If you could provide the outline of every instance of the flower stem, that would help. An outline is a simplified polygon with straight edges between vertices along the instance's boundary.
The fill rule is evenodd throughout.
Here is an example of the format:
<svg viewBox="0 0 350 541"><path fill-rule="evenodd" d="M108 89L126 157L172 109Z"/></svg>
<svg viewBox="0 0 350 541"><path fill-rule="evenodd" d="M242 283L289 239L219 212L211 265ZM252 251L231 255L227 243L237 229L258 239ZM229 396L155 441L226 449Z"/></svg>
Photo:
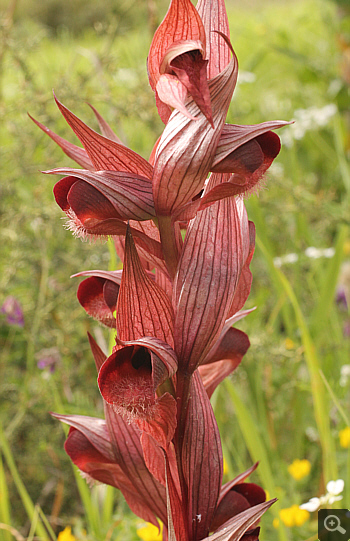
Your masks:
<svg viewBox="0 0 350 541"><path fill-rule="evenodd" d="M175 437L175 444L179 478L181 487L182 503L182 508L184 515L184 519L185 525L188 521L188 514L187 512L189 503L188 500L188 488L186 480L184 477L182 463L182 448L183 444L187 413L189 399L190 397L191 379L192 375L184 372L178 371L177 376L176 394L177 402L177 427Z"/></svg>
<svg viewBox="0 0 350 541"><path fill-rule="evenodd" d="M178 258L179 257L178 252L176 241L174 225L172 223L171 216L158 216L158 223L162 247L164 257L168 270L171 280L173 281L177 272Z"/></svg>

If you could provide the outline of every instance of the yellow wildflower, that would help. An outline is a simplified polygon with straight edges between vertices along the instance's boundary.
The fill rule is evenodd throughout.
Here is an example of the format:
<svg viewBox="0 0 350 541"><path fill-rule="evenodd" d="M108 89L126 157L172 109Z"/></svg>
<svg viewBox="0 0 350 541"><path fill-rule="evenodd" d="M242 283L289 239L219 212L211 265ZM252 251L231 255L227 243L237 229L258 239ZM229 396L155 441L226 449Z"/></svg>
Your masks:
<svg viewBox="0 0 350 541"><path fill-rule="evenodd" d="M280 522L281 521L277 518L274 518L273 520L273 524L272 522L274 528L277 529L278 529Z"/></svg>
<svg viewBox="0 0 350 541"><path fill-rule="evenodd" d="M76 540L75 536L71 533L71 528L70 526L66 526L65 529L58 534L57 541L76 541Z"/></svg>
<svg viewBox="0 0 350 541"><path fill-rule="evenodd" d="M295 459L292 464L288 466L288 471L292 477L296 480L300 480L305 477L310 473L311 467L311 463L306 459Z"/></svg>
<svg viewBox="0 0 350 541"><path fill-rule="evenodd" d="M310 514L307 510L301 509L295 504L289 508L281 509L279 513L280 517L282 521L287 527L300 526L304 524L309 518Z"/></svg>
<svg viewBox="0 0 350 541"><path fill-rule="evenodd" d="M147 525L137 529L137 534L140 538L143 541L162 541L163 537L162 535L163 525L161 525L160 530L155 526L152 524L148 523Z"/></svg>
<svg viewBox="0 0 350 541"><path fill-rule="evenodd" d="M228 465L226 460L224 456L223 461L223 475L225 475L229 473Z"/></svg>
<svg viewBox="0 0 350 541"><path fill-rule="evenodd" d="M285 340L285 347L287 350L291 350L295 349L295 344L292 339L291 340L288 336Z"/></svg>
<svg viewBox="0 0 350 541"><path fill-rule="evenodd" d="M290 508L285 508L280 510L279 514L282 521L287 527L291 527L294 526L294 513L293 506Z"/></svg>
<svg viewBox="0 0 350 541"><path fill-rule="evenodd" d="M350 240L346 240L344 244L343 249L345 255L350 255Z"/></svg>
<svg viewBox="0 0 350 541"><path fill-rule="evenodd" d="M339 438L341 447L346 448L350 448L350 427L348 426L339 432Z"/></svg>
<svg viewBox="0 0 350 541"><path fill-rule="evenodd" d="M295 525L297 526L301 526L309 519L310 515L310 513L306 510L301 509L297 506L296 505L297 509L294 516L295 518Z"/></svg>

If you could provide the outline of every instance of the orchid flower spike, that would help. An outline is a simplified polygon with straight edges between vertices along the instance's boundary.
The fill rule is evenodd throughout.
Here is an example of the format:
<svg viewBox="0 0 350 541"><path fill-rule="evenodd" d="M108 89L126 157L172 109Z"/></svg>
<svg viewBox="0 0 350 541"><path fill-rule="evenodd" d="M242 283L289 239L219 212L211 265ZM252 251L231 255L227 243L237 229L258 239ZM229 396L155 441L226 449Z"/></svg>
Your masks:
<svg viewBox="0 0 350 541"><path fill-rule="evenodd" d="M280 139L273 131L289 123L276 120L254 125L226 124L226 117L238 76L238 61L232 46L224 0L199 0L196 7L188 0L171 0L169 8L151 43L147 63L149 80L160 117L165 125L148 161L126 146L92 106L102 133L95 132L55 97L58 108L82 145L78 146L67 141L39 122L32 119L80 168L62 167L45 172L62 176L54 188L54 198L68 219L68 227L77 236L89 239L111 237L124 268L112 270L95 269L76 273L82 280L78 289L78 300L89 315L116 333L113 348L107 355L90 334L89 341L98 375L97 380L104 408L104 418L52 414L70 427L65 446L66 452L88 481L106 483L120 490L134 514L158 528L161 521L163 541L257 541L259 537L259 519L276 500L267 501L264 489L245 480L256 470L257 464L223 485L223 458L220 435L210 398L220 382L238 368L250 345L248 335L232 326L252 311L243 309L253 283L250 268L255 246L255 226L248 218L243 195L253 193L280 150ZM336 501L341 493L339 480L328 485L328 501Z"/></svg>

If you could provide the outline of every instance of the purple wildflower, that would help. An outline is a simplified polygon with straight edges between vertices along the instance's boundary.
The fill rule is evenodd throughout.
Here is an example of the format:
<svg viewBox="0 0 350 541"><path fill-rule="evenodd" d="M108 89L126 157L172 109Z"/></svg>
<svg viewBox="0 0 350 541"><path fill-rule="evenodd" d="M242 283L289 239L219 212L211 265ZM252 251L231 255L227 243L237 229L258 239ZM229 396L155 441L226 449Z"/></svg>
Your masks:
<svg viewBox="0 0 350 541"><path fill-rule="evenodd" d="M5 300L1 307L1 312L6 315L6 323L10 325L16 325L24 328L24 317L22 307L20 303L14 296L10 295Z"/></svg>
<svg viewBox="0 0 350 541"><path fill-rule="evenodd" d="M61 358L57 348L53 347L54 348L43 349L39 352L38 352L36 356L38 360L37 363L37 367L42 370L47 370L51 373L55 372L56 366L60 361Z"/></svg>

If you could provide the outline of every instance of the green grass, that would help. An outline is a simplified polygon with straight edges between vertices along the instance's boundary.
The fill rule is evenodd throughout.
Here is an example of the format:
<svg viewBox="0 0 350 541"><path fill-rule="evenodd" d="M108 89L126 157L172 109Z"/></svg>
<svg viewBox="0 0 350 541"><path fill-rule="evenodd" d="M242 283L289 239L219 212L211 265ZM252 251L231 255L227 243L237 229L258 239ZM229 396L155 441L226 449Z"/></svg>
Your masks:
<svg viewBox="0 0 350 541"><path fill-rule="evenodd" d="M350 358L350 339L343 336L343 327L350 314L341 311L334 301L341 263L350 258L350 210L349 121L347 115L349 89L342 77L341 33L346 34L349 22L341 17L335 3L327 0L301 0L294 2L229 2L231 37L243 74L229 111L228 122L247 124L268 120L301 118L297 110L336 104L338 112L323 126L312 126L301 139L287 140L289 128L279 134L287 141L258 197L254 195L247 200L248 215L257 226L257 246L252 265L254 281L247 307L258 306L239 326L249 334L252 346L238 370L213 398L231 477L260 458L260 468L251 476L280 501L263 520L262 540L305 540L316 535L315 516L300 527L275 529L271 523L278 510L324 493L326 482L339 476L347 482L341 507L349 506L349 452L339 446L338 434L349 415L350 392L340 384L340 369ZM96 381L96 374L86 338L87 330L109 345L109 334L84 314L75 297L77 281L68 277L81 270L115 265L107 245L80 243L63 228L62 214L52 199L53 178L39 174L39 170L70 164L59 149L27 119L26 111L61 135L76 142L54 104L51 91L92 127L98 128L86 101L96 106L126 144L147 158L162 128L148 84L145 63L151 36L147 25L128 21L128 26L116 26L114 19L102 29L87 28L77 36L62 28L54 35L46 27L19 19L0 43L0 153L1 173L0 196L0 305L7 294L16 296L24 306L25 328L8 326L0 314L0 378L2 438L0 472L0 520L26 537L38 533L41 538L51 538L42 518L47 517L55 535L68 524L79 539L136 539L137 520L129 513L122 497L116 492L95 487L92 492L79 476L73 482L72 468L62 448L64 434L61 427L46 412L57 409L69 413L104 416ZM61 355L57 371L50 376L37 368L38 355L45 348L54 348ZM286 469L295 458L309 458L312 467L309 477L295 482ZM309 247L336 249L334 258L309 259L304 252ZM296 252L299 261L276 268L273 258ZM10 541L9 531L0 529L0 539Z"/></svg>

